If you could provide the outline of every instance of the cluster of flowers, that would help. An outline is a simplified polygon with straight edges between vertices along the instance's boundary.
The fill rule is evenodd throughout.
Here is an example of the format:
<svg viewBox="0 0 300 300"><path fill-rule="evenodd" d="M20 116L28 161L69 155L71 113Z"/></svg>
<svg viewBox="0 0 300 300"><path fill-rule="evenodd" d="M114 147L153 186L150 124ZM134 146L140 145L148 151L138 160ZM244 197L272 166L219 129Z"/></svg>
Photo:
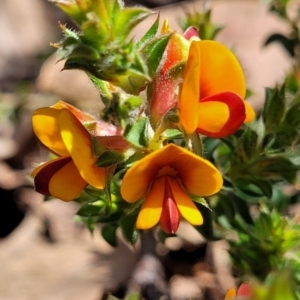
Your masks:
<svg viewBox="0 0 300 300"><path fill-rule="evenodd" d="M162 132L170 128L176 128L187 138L195 133L213 138L221 138L232 134L245 122L250 122L256 117L252 108L245 100L246 86L243 71L237 59L231 51L219 42L199 39L197 32L194 28L190 28L182 35L175 33L171 35L158 70L152 80L152 92L149 96L148 116L156 139L161 142L149 144L149 148L144 150L144 156L125 170L120 189L121 195L126 202L131 203L144 199L136 223L136 229L148 229L158 224L167 233L175 233L182 217L193 225L202 225L203 219L191 196L209 196L218 192L223 184L222 174L212 163L193 151L192 146L188 149L172 142L163 142ZM34 132L43 145L47 147L56 157L33 170L35 189L41 194L55 197L65 201L74 200L88 184L97 189L104 189L115 168L99 167L97 155L94 150L96 145L103 149L127 153L129 149L134 151L134 147L124 138L122 130L81 111L67 103L60 101L51 107L41 108L34 112L32 120ZM167 117L171 110L177 117L176 121L170 122ZM171 32L168 23L164 22L162 33Z"/></svg>

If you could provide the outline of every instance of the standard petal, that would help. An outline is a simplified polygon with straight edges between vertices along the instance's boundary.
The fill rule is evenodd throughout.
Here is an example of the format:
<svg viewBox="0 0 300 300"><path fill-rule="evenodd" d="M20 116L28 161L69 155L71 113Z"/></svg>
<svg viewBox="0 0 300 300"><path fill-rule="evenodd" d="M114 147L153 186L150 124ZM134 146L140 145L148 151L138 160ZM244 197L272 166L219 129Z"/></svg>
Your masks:
<svg viewBox="0 0 300 300"><path fill-rule="evenodd" d="M71 157L62 157L50 161L37 167L37 168L32 171L31 175L34 176L34 180L35 190L41 194L50 196L51 194L49 190L49 183L54 174L64 166L71 161Z"/></svg>
<svg viewBox="0 0 300 300"><path fill-rule="evenodd" d="M60 130L58 122L58 117L61 112L61 109L52 108L46 107L48 108L42 108L38 109L33 113L32 120L33 131L41 142L48 148L52 151L61 156L69 156L69 153L66 148L63 142L61 137Z"/></svg>
<svg viewBox="0 0 300 300"><path fill-rule="evenodd" d="M249 103L245 101L244 104L245 104L246 114L246 118L244 122L247 123L248 123L252 122L255 118L256 114L253 108Z"/></svg>
<svg viewBox="0 0 300 300"><path fill-rule="evenodd" d="M198 42L200 48L201 58L201 79L200 83L201 91L201 99L222 92L231 92L235 93L244 99L246 90L246 85L243 71L239 62L232 52L226 47L219 42L207 40L203 40Z"/></svg>
<svg viewBox="0 0 300 300"><path fill-rule="evenodd" d="M232 134L241 126L244 121L246 116L245 109L244 101L237 95L233 93L229 92L225 92L210 96L201 100L198 107L199 109L199 119L197 127L197 132L201 133L207 136L216 138L225 137Z"/></svg>
<svg viewBox="0 0 300 300"><path fill-rule="evenodd" d="M148 229L154 227L159 221L161 215L164 196L165 180L165 176L161 176L154 181L146 198L143 204L140 212L137 219L136 224L136 229Z"/></svg>
<svg viewBox="0 0 300 300"><path fill-rule="evenodd" d="M200 72L201 68L200 59L200 42L193 41L190 47L189 55L187 63L184 74L184 80L181 88L179 97L180 123L184 128L187 134L193 133L196 129L198 121L198 104L200 97Z"/></svg>
<svg viewBox="0 0 300 300"><path fill-rule="evenodd" d="M82 178L92 186L99 189L104 189L106 182L106 168L100 168L95 166L96 160L92 152L91 137L89 133L86 129L74 115L70 111L63 109L59 116L59 124L61 131L61 135L65 145L71 156Z"/></svg>
<svg viewBox="0 0 300 300"><path fill-rule="evenodd" d="M182 148L171 144L166 147L169 147L168 151L165 151L166 156L168 156L167 162L170 167L177 171L176 175L189 193L200 196L208 196L217 193L221 188L223 184L223 179L221 174L212 163L205 159L200 157L184 148Z"/></svg>
<svg viewBox="0 0 300 300"><path fill-rule="evenodd" d="M49 182L49 191L51 195L55 197L64 201L70 201L76 198L87 184L87 183L80 175L73 161L70 161L56 172L52 177Z"/></svg>
<svg viewBox="0 0 300 300"><path fill-rule="evenodd" d="M142 198L145 194L151 182L159 175L166 175L170 174L174 176L178 175L190 193L201 196L206 196L211 195L219 191L222 186L223 182L222 176L215 166L208 161L183 148L173 144L170 144L162 148L153 152L137 162L129 169L123 178L121 189L122 197L128 202L134 202ZM192 177L196 175L196 179Z"/></svg>
<svg viewBox="0 0 300 300"><path fill-rule="evenodd" d="M193 225L199 225L203 224L203 218L201 214L195 205L190 198L184 191L180 185L176 178L168 177L167 179L172 191L173 196L179 210L181 214L187 221Z"/></svg>

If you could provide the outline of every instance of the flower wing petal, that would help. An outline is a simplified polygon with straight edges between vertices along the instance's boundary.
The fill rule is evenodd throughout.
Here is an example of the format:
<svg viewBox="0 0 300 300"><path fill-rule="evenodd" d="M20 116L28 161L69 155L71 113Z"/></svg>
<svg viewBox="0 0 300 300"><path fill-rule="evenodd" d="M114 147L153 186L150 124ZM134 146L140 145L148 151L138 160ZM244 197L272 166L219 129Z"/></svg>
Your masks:
<svg viewBox="0 0 300 300"><path fill-rule="evenodd" d="M49 191L51 195L55 197L64 201L70 201L77 197L83 189L88 183L82 178L77 169L73 161L70 161L57 171L51 178L49 182Z"/></svg>
<svg viewBox="0 0 300 300"><path fill-rule="evenodd" d="M246 118L244 122L247 123L248 123L252 122L255 118L256 114L253 108L249 103L245 101L244 104L245 104L246 114Z"/></svg>
<svg viewBox="0 0 300 300"><path fill-rule="evenodd" d="M65 145L69 152L82 178L92 186L96 188L103 189L106 183L106 168L100 168L95 166L96 161L96 157L94 157L92 150L91 137L89 133L86 129L74 115L70 111L63 109L59 116L59 123L61 130L61 135Z"/></svg>
<svg viewBox="0 0 300 300"><path fill-rule="evenodd" d="M200 59L200 43L195 41L194 40L191 44L187 63L185 69L184 76L184 80L180 92L179 98L180 122L188 135L195 131L198 121L198 104L200 97L200 70L201 66Z"/></svg>
<svg viewBox="0 0 300 300"><path fill-rule="evenodd" d="M54 175L57 172L65 165L71 161L71 157L61 157L50 161L37 167L37 168L32 171L31 175L34 176L34 180L35 190L40 193L44 195L51 196L51 194L49 190L49 183L51 179Z"/></svg>
<svg viewBox="0 0 300 300"><path fill-rule="evenodd" d="M57 154L61 156L69 156L69 153L65 146L63 141L61 137L60 130L58 122L58 117L61 112L60 109L46 107L38 109L33 113L32 120L33 131L41 142L48 148Z"/></svg>
<svg viewBox="0 0 300 300"><path fill-rule="evenodd" d="M207 136L217 138L224 137L234 133L242 124L244 121L246 116L245 109L245 102L236 94L229 92L225 92L210 96L201 100L198 107L199 109L199 119L197 128L197 132L201 133Z"/></svg>
<svg viewBox="0 0 300 300"><path fill-rule="evenodd" d="M184 191L177 180L175 178L169 177L168 176L168 181L170 185L174 198L174 199L181 214L187 221L193 225L199 225L203 224L203 218L201 214L195 205L190 198Z"/></svg>
<svg viewBox="0 0 300 300"><path fill-rule="evenodd" d="M201 90L201 99L211 95L227 91L235 93L244 99L246 90L246 85L243 71L239 62L232 52L225 46L218 42L209 40L204 40L197 42L200 48L201 58L201 80L200 84Z"/></svg>
<svg viewBox="0 0 300 300"><path fill-rule="evenodd" d="M159 221L161 215L163 202L164 198L165 180L165 176L161 176L154 181L144 202L141 209L136 222L136 228L141 229L148 229L154 227Z"/></svg>

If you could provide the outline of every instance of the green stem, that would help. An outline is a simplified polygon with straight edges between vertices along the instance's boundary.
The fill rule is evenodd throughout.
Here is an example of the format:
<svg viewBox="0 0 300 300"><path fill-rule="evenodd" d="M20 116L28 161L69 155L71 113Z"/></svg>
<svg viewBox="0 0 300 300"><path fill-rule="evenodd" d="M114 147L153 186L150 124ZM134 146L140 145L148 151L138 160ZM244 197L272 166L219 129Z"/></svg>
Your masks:
<svg viewBox="0 0 300 300"><path fill-rule="evenodd" d="M203 147L202 140L199 134L195 132L187 136L188 140L190 140L192 145L192 148L197 155L201 157L203 157Z"/></svg>

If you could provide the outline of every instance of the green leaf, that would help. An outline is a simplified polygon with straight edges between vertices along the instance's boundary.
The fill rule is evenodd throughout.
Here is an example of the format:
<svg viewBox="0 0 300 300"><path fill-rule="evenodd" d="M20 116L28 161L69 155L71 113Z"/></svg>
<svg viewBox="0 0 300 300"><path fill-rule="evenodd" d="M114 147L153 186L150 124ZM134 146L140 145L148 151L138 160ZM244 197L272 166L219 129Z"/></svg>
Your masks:
<svg viewBox="0 0 300 300"><path fill-rule="evenodd" d="M196 230L206 238L212 240L214 235L213 228L213 218L212 211L207 207L197 202L195 202L196 207L197 207L201 214L204 220L202 225L198 226L194 226Z"/></svg>
<svg viewBox="0 0 300 300"><path fill-rule="evenodd" d="M110 224L102 227L101 232L102 236L106 242L112 246L112 247L116 247L117 245L117 238L116 231L118 227L116 224Z"/></svg>
<svg viewBox="0 0 300 300"><path fill-rule="evenodd" d="M159 66L168 43L170 38L172 35L172 33L167 33L169 34L162 35L158 37L151 40L147 43L145 45L141 50L148 64L149 72L149 76L153 76L157 70Z"/></svg>
<svg viewBox="0 0 300 300"><path fill-rule="evenodd" d="M140 293L135 292L131 292L130 294L126 296L124 300L140 300L142 299L140 295L138 294ZM163 300L162 298L161 300Z"/></svg>
<svg viewBox="0 0 300 300"><path fill-rule="evenodd" d="M96 166L101 167L108 167L113 165L118 164L124 160L125 156L121 153L117 151L113 150L106 150L108 151L104 151L98 158L97 163L96 161Z"/></svg>
<svg viewBox="0 0 300 300"><path fill-rule="evenodd" d="M98 216L104 212L106 204L103 200L99 200L94 202L84 204L77 212L76 214L80 216L88 217L91 216Z"/></svg>
<svg viewBox="0 0 300 300"><path fill-rule="evenodd" d="M128 8L124 9L118 13L115 19L113 30L115 34L116 37L123 39L127 38L128 34L130 34L130 33L134 27L150 15L153 13L144 8L140 7L130 7L132 8Z"/></svg>
<svg viewBox="0 0 300 300"><path fill-rule="evenodd" d="M289 125L289 126L299 128L300 126L300 103L298 102L297 102L289 108L286 112L284 119L284 124Z"/></svg>
<svg viewBox="0 0 300 300"><path fill-rule="evenodd" d="M138 147L147 147L148 143L148 138L147 129L149 125L149 119L146 117L141 117L134 123L127 126L124 133L124 136L129 142Z"/></svg>
<svg viewBox="0 0 300 300"><path fill-rule="evenodd" d="M134 245L138 239L139 233L135 226L138 214L140 210L140 206L136 206L135 209L129 212L125 212L125 213L119 221L123 236L130 244Z"/></svg>
<svg viewBox="0 0 300 300"><path fill-rule="evenodd" d="M267 88L266 87L265 94L265 102L262 114L263 120L265 124L266 130L268 130L276 128L280 123L283 117L285 110L286 103L285 94L285 88L283 84L281 87L277 87L273 89Z"/></svg>
<svg viewBox="0 0 300 300"><path fill-rule="evenodd" d="M129 167L131 165L137 161L141 159L147 155L147 153L139 151L137 151L126 160L125 165Z"/></svg>
<svg viewBox="0 0 300 300"><path fill-rule="evenodd" d="M150 41L150 39L154 38L158 30L159 24L159 14L156 20L150 28L137 43L137 48L140 49L149 41Z"/></svg>
<svg viewBox="0 0 300 300"><path fill-rule="evenodd" d="M269 290L268 295L266 299L279 300L296 300L295 291L295 287L293 279L291 270L290 270L286 268L286 269L281 270L280 272L276 274L274 279L272 283L269 287L268 290Z"/></svg>
<svg viewBox="0 0 300 300"><path fill-rule="evenodd" d="M106 104L110 101L108 100L112 100L113 96L112 92L111 91L109 82L102 80L96 77L89 73L87 73L88 76L92 82L98 90L99 91L101 96L101 100Z"/></svg>
<svg viewBox="0 0 300 300"><path fill-rule="evenodd" d="M283 179L293 184L296 183L297 176L297 171L299 170L299 166L295 165L287 158L283 156L278 156L274 157L269 157L261 159L255 166L256 170L252 171L258 174L263 178L266 179Z"/></svg>
<svg viewBox="0 0 300 300"><path fill-rule="evenodd" d="M243 149L248 158L249 158L255 154L257 145L258 136L256 132L252 130L248 127L244 132L242 136Z"/></svg>

